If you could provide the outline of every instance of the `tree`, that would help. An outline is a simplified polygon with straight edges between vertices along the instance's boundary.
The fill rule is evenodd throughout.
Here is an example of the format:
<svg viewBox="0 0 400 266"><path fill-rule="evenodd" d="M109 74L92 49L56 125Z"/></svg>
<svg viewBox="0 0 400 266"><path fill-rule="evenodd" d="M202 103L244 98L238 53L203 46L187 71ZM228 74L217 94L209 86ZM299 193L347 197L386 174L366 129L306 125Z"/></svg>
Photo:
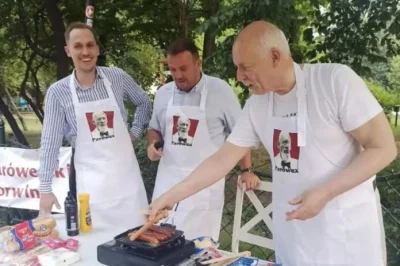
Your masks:
<svg viewBox="0 0 400 266"><path fill-rule="evenodd" d="M310 27L306 30L308 38L306 40L311 44L315 45L316 49L315 53L321 53L320 62L333 62L346 64L350 66L360 75L370 75L369 63L386 62L387 58L400 53L400 43L396 38L400 33L400 13L398 4L398 0L375 1L371 0L363 1L331 0L328 5L322 7L315 3L315 15L316 19L311 22Z"/></svg>

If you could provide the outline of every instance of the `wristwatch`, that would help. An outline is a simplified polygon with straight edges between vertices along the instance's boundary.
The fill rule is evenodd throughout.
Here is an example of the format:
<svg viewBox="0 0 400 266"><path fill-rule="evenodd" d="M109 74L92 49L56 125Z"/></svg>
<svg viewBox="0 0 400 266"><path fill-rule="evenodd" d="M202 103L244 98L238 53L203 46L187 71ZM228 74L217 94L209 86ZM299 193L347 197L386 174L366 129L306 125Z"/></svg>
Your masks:
<svg viewBox="0 0 400 266"><path fill-rule="evenodd" d="M252 173L253 173L253 168L250 167L250 168L241 169L241 173L247 173L245 172Z"/></svg>

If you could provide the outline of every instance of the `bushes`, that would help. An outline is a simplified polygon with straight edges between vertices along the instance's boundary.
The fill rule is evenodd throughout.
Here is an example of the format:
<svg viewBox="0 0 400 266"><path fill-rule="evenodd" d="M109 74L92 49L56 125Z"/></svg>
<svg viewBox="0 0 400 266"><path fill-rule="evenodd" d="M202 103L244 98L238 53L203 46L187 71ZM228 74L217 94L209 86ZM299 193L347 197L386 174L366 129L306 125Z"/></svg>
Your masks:
<svg viewBox="0 0 400 266"><path fill-rule="evenodd" d="M386 115L389 116L393 110L394 106L400 104L399 97L399 95L386 89L378 83L374 81L369 80L365 80L366 84L372 93L376 98L383 108Z"/></svg>

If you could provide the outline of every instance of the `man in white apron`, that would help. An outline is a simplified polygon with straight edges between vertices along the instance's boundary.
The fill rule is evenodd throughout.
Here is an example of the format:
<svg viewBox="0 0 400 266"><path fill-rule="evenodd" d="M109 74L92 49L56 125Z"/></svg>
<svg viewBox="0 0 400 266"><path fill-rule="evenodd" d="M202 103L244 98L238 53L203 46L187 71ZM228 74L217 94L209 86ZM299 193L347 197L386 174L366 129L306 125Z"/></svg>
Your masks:
<svg viewBox="0 0 400 266"><path fill-rule="evenodd" d="M201 65L197 48L193 41L188 39L180 39L169 46L167 59L168 67L175 81L165 85L158 90L155 97L153 115L149 125L148 138L148 155L151 160L160 160L153 195L155 199L181 181L206 158L216 152L223 143L233 127L241 109L239 102L232 89L227 83L217 78L206 75L201 72ZM217 240L219 236L224 202L224 187L225 181L221 175L221 180L216 184L179 203L172 219L168 221L184 232L187 239L192 239L202 236L209 236ZM242 172L242 180L251 188L256 187L259 181L258 177L251 173L251 167L250 152L243 159L241 164ZM154 146L155 142L162 140L164 143L163 148L158 150ZM207 224L203 223L206 216Z"/></svg>
<svg viewBox="0 0 400 266"><path fill-rule="evenodd" d="M284 266L362 266L366 265L383 266L382 244L376 198L373 185L374 175L390 163L398 155L393 134L381 107L359 76L346 66L338 64L326 64L300 65L293 62L285 35L276 27L268 22L259 21L248 25L238 36L233 47L233 60L237 68L237 79L247 85L254 95L248 99L241 117L224 146L217 152L208 158L183 181L150 205L151 217L156 213L216 182L250 149L262 143L270 155L273 175L273 237L276 260Z"/></svg>
<svg viewBox="0 0 400 266"><path fill-rule="evenodd" d="M93 228L106 227L117 225L127 229L143 224L144 220L139 211L148 205L146 193L139 167L132 144L132 139L137 139L150 119L151 103L149 98L127 73L118 68L96 67L99 50L94 32L92 28L82 23L74 23L67 29L66 36L67 47L65 52L73 59L75 70L71 75L55 83L49 88L46 98L46 113L43 127L39 178L41 195L40 204L41 211L48 212L52 209L53 204L59 204L51 189L52 174L57 166L57 158L62 139L66 135L75 151L74 156L74 164L76 172L76 188L77 194L82 192L90 194L90 206ZM131 137L126 124L126 111L123 104L124 96L129 97L137 107L136 118L133 124Z"/></svg>

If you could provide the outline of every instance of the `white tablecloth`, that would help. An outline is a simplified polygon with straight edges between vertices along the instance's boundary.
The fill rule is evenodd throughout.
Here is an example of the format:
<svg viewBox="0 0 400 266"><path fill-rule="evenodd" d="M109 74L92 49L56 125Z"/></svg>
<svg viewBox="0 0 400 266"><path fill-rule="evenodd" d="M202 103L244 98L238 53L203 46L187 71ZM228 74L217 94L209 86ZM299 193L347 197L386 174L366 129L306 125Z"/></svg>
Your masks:
<svg viewBox="0 0 400 266"><path fill-rule="evenodd" d="M65 215L55 215L54 217L57 222L57 226L60 233L60 238L65 240L69 238L75 239L79 241L79 246L78 251L81 258L80 262L73 264L75 266L100 266L105 265L97 261L97 246L112 240L116 236L126 230L116 227L104 227L93 225L93 230L88 233L81 233L77 236L71 237L67 235L65 223Z"/></svg>

